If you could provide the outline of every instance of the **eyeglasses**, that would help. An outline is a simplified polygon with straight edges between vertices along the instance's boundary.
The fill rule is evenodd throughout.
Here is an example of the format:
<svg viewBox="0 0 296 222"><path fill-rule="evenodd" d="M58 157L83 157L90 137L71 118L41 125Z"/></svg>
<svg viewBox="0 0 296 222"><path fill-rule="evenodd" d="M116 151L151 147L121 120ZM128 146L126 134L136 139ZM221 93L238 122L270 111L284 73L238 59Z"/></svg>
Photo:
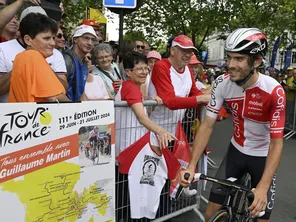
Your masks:
<svg viewBox="0 0 296 222"><path fill-rule="evenodd" d="M138 45L136 46L139 50L139 48L144 49L145 49L145 46L143 45Z"/></svg>
<svg viewBox="0 0 296 222"><path fill-rule="evenodd" d="M82 36L83 40L88 42L89 41L91 40L92 42L96 41L96 38L92 38L87 36Z"/></svg>
<svg viewBox="0 0 296 222"><path fill-rule="evenodd" d="M65 36L61 33L59 33L55 36L60 39L64 37Z"/></svg>
<svg viewBox="0 0 296 222"><path fill-rule="evenodd" d="M102 57L97 57L98 62L99 61L102 61L106 59L108 59L112 56L110 55Z"/></svg>
<svg viewBox="0 0 296 222"><path fill-rule="evenodd" d="M92 60L92 57L91 56L87 56L85 57L89 60Z"/></svg>
<svg viewBox="0 0 296 222"><path fill-rule="evenodd" d="M187 54L190 55L192 55L193 51L193 49L184 49L178 46L176 46L179 50L183 56Z"/></svg>
<svg viewBox="0 0 296 222"><path fill-rule="evenodd" d="M149 72L149 68L147 67L137 67L139 68L130 69L131 71L135 71L140 74L145 72Z"/></svg>

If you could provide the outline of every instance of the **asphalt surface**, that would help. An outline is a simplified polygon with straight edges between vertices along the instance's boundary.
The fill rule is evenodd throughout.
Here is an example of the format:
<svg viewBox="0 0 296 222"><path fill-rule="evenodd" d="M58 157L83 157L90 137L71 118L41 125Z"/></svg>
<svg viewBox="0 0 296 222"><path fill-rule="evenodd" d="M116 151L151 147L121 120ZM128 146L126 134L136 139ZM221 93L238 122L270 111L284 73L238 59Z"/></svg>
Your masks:
<svg viewBox="0 0 296 222"><path fill-rule="evenodd" d="M284 140L284 148L282 156L280 165L277 172L276 185L276 196L275 205L271 217L271 221L276 222L296 222L296 194L295 190L296 184L296 178L295 174L296 168L296 135L288 140ZM220 164L226 152L232 133L232 122L231 118L223 121L216 124L211 138L209 144L209 146L212 150L210 157L212 159L218 164ZM171 220L173 222L181 221L182 222L197 222L202 221L192 210L179 216ZM210 183L207 183L207 187L205 191L203 191L203 196L207 198L211 187ZM203 201L200 207L200 211L203 213L205 209L206 205ZM215 175L216 170L210 169L208 171L208 175Z"/></svg>

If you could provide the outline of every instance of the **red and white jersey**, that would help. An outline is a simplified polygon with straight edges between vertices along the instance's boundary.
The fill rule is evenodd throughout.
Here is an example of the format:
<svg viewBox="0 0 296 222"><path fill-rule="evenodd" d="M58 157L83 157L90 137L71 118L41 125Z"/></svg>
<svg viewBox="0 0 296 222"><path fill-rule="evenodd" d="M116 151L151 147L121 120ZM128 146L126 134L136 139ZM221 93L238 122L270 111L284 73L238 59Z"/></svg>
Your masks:
<svg viewBox="0 0 296 222"><path fill-rule="evenodd" d="M115 118L116 140L115 146L116 153L115 151L116 156L123 150L128 147L147 133L147 129L140 124L136 116L131 107L116 107L115 110L116 113ZM131 106L136 103L142 103L143 99L142 94L139 87L135 84L129 80L123 82L118 92L115 97L115 101L127 101L128 105ZM144 106L144 111L146 115L146 109Z"/></svg>
<svg viewBox="0 0 296 222"><path fill-rule="evenodd" d="M176 127L179 120L182 121L186 108L193 108L198 106L196 98L197 95L202 95L203 93L197 89L194 78L188 66L185 66L184 72L179 72L173 67L168 59L163 59L155 63L151 76L151 80L149 84L148 93L148 98L154 98L157 94L163 101L166 106L157 106L151 114L150 119L157 124L158 124L171 133L175 134Z"/></svg>
<svg viewBox="0 0 296 222"><path fill-rule="evenodd" d="M223 102L226 101L232 113L234 131L231 141L238 150L245 154L253 156L267 156L268 150L269 150L270 138L282 138L284 129L285 119L285 104L286 102L285 93L281 85L274 79L268 76L260 74L257 82L251 87L245 90L230 80L230 76L226 74L218 77L212 85L211 99L207 107L207 111L206 115L216 119Z"/></svg>
<svg viewBox="0 0 296 222"><path fill-rule="evenodd" d="M153 133L148 132L146 135L126 149L116 158L120 165L120 173L124 174L128 174L128 178L131 210L131 218L136 219L145 217L150 219L154 219L159 205L160 195L164 185L165 185L166 179L174 179L176 176L181 166L175 156L166 148L162 149L162 155L156 154L150 144L150 140Z"/></svg>

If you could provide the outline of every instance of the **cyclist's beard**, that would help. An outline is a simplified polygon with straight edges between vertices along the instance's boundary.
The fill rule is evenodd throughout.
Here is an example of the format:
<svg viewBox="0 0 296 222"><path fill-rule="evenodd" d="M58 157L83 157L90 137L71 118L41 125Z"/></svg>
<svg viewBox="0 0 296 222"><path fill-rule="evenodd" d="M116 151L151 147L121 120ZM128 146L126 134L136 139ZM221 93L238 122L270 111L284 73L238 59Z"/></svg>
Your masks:
<svg viewBox="0 0 296 222"><path fill-rule="evenodd" d="M245 69L239 68L230 68L229 70L231 74L231 72L236 73L240 73L239 78L236 80L230 80L236 83L237 85L241 86L245 84L251 77L254 73L254 68L253 66L250 68Z"/></svg>

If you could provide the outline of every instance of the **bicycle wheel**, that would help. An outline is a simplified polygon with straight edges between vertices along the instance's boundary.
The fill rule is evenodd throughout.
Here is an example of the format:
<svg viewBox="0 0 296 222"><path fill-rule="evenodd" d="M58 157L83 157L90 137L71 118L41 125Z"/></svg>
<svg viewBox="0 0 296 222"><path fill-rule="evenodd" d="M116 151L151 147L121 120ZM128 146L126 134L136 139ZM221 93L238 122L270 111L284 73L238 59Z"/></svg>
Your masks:
<svg viewBox="0 0 296 222"><path fill-rule="evenodd" d="M222 210L220 210L213 215L209 220L209 222L230 222L230 215L228 211L224 209Z"/></svg>

